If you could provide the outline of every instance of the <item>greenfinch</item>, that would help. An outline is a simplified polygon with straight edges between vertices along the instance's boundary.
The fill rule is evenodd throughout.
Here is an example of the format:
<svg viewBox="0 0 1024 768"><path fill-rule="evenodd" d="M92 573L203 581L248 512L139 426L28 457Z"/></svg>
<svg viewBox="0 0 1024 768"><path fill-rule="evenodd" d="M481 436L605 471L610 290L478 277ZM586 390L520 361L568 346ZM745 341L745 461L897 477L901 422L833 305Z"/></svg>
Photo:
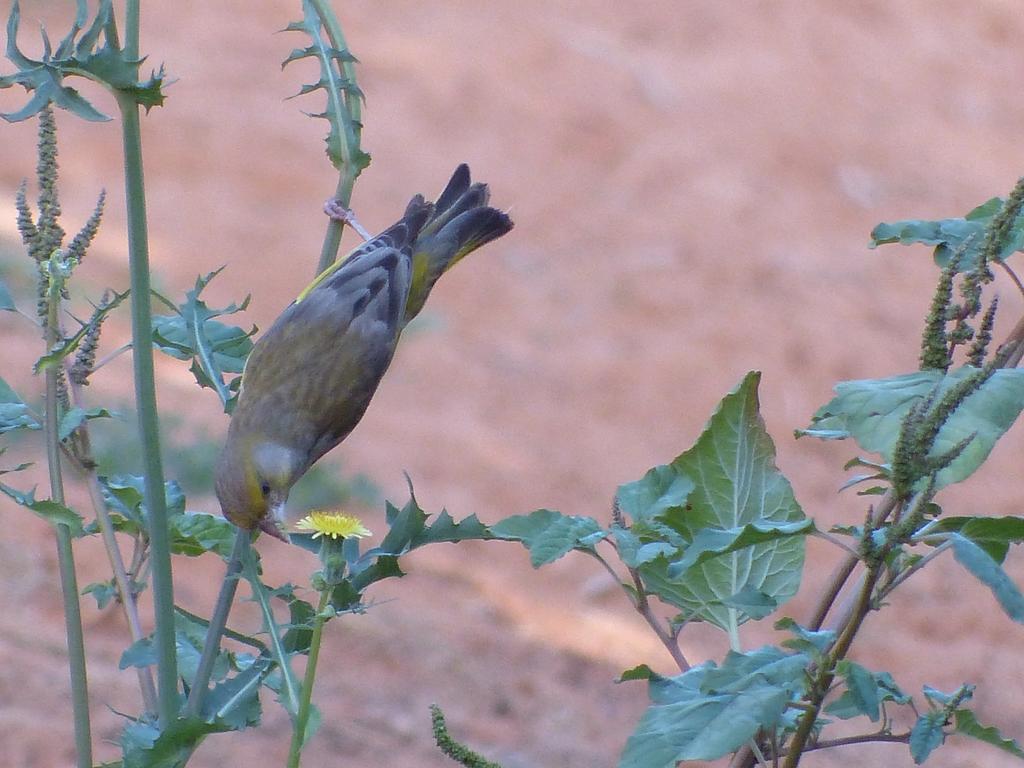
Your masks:
<svg viewBox="0 0 1024 768"><path fill-rule="evenodd" d="M288 306L252 349L242 377L242 385L216 471L216 492L225 517L244 530L257 528L283 539L284 508L292 485L321 457L340 443L359 422L391 361L402 329L419 313L438 278L471 251L507 233L514 226L507 214L488 205L488 186L471 182L469 168L461 164L434 204L417 195L410 201L401 220L330 266Z"/></svg>

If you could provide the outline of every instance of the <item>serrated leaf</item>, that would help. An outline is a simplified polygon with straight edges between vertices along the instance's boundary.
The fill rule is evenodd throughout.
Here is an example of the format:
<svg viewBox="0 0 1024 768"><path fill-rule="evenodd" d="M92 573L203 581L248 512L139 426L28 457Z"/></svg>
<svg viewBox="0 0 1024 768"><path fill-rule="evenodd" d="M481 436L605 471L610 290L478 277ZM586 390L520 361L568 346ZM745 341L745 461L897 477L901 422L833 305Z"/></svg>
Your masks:
<svg viewBox="0 0 1024 768"><path fill-rule="evenodd" d="M651 469L639 480L621 485L618 489L616 496L620 509L635 521L643 522L660 517L671 511L681 511L695 486L694 482L689 476L682 474L673 465L663 465Z"/></svg>
<svg viewBox="0 0 1024 768"><path fill-rule="evenodd" d="M961 516L959 517L944 517L936 522L935 526L929 528L929 533L946 532L956 532L975 543L1000 565L1005 560L1010 544L1019 544L1024 541L1024 517L1009 516L996 518Z"/></svg>
<svg viewBox="0 0 1024 768"><path fill-rule="evenodd" d="M567 516L555 511L543 509L524 515L517 515L506 518L491 526L491 533L497 539L509 541L520 541L530 552L531 564L536 568L555 561L574 549L592 551L595 543L607 534L594 519L589 517Z"/></svg>
<svg viewBox="0 0 1024 768"><path fill-rule="evenodd" d="M954 713L954 732L963 735L973 738L993 746L1018 758L1024 759L1024 750L1015 740L1003 737L999 730L992 726L982 726L977 720L973 712L968 709L957 709Z"/></svg>
<svg viewBox="0 0 1024 768"><path fill-rule="evenodd" d="M35 430L41 429L41 425L30 413L30 409L6 382L0 377L0 434L24 429Z"/></svg>
<svg viewBox="0 0 1024 768"><path fill-rule="evenodd" d="M145 667L155 665L157 662L156 652L151 637L146 637L132 643L122 654L119 663L119 669L123 670L134 667Z"/></svg>
<svg viewBox="0 0 1024 768"><path fill-rule="evenodd" d="M72 536L77 537L83 535L83 522L81 517L71 509L51 499L44 499L40 500L35 498L35 489L28 492L23 492L4 484L0 483L0 491L20 505L28 509L52 525L66 525L70 530Z"/></svg>
<svg viewBox="0 0 1024 768"><path fill-rule="evenodd" d="M273 666L268 658L259 658L239 673L213 686L203 701L203 709L204 719L213 720L228 726L234 730L239 730L259 724L262 712L259 696L259 690L263 681Z"/></svg>
<svg viewBox="0 0 1024 768"><path fill-rule="evenodd" d="M787 654L776 648L766 647L746 654L730 653L720 668L709 662L673 678L649 677L649 688L652 704L645 713L627 743L619 764L620 768L670 768L681 760L714 760L737 749L763 728L771 730L779 723L789 701L803 690L805 668L810 659L801 654Z"/></svg>
<svg viewBox="0 0 1024 768"><path fill-rule="evenodd" d="M945 735L943 728L945 721L945 715L941 711L922 714L915 723L910 732L909 743L910 752L915 764L921 765L934 750L941 746L945 740Z"/></svg>
<svg viewBox="0 0 1024 768"><path fill-rule="evenodd" d="M844 659L836 667L836 673L845 681L846 689L837 700L831 703L825 708L828 713L842 719L865 715L874 723L879 720L881 699L878 684L873 673L855 662Z"/></svg>
<svg viewBox="0 0 1024 768"><path fill-rule="evenodd" d="M48 353L37 360L33 369L36 374L41 373L53 366L60 364L63 359L74 352L90 330L96 325L102 322L110 312L117 308L129 296L129 290L121 293L114 292L113 298L95 311L91 317L89 322L81 324L75 334L62 340L51 348Z"/></svg>
<svg viewBox="0 0 1024 768"><path fill-rule="evenodd" d="M707 529L729 530L761 525L765 530L792 524L798 532L806 519L793 494L791 486L775 465L775 447L759 414L757 389L761 374L752 372L720 403L694 447L677 458L671 466L679 474L693 479L695 486L687 496L685 506L672 505L657 517L691 544ZM670 572L668 559L660 558L640 568L646 588L666 602L680 609L686 617L708 621L726 630L751 617L736 608L727 607L723 602L747 588L762 592L780 605L794 595L799 585L803 565L804 535L773 536L770 540L704 559L676 577Z"/></svg>
<svg viewBox="0 0 1024 768"><path fill-rule="evenodd" d="M955 559L991 590L1004 611L1010 618L1019 623L1024 623L1024 595L1000 566L986 551L969 539L955 534L952 540Z"/></svg>
<svg viewBox="0 0 1024 768"><path fill-rule="evenodd" d="M207 735L231 730L226 724L214 722L205 722L199 718L175 719L162 730L155 726L139 721L129 723L122 734L123 768L180 768L187 762L195 748Z"/></svg>
<svg viewBox="0 0 1024 768"><path fill-rule="evenodd" d="M807 518L793 522L758 521L739 527L728 529L710 527L699 530L693 540L685 549L681 558L670 563L668 572L671 577L678 578L694 566L725 554L738 551L756 545L763 544L795 536L805 536L816 530L813 521Z"/></svg>
<svg viewBox="0 0 1024 768"><path fill-rule="evenodd" d="M911 407L922 400L938 385L939 396L967 377L977 373L977 369L965 366L948 374L932 370L879 379L848 381L835 385L836 397L816 412L809 427L797 434L827 439L853 438L862 449L882 455L886 462L891 461L903 420ZM973 438L954 461L937 475L937 488L965 480L982 464L998 440L1016 420L1024 406L1024 369L999 369L978 390L966 398L941 429L929 455L936 458L950 451L967 438Z"/></svg>
<svg viewBox="0 0 1024 768"><path fill-rule="evenodd" d="M236 398L225 379L224 373L241 373L253 345L251 338L256 332L255 326L247 332L239 327L223 323L215 318L243 311L249 303L248 297L239 304L233 303L219 309L211 309L200 297L202 292L223 269L221 268L197 278L194 287L186 295L186 300L176 308L176 314L155 316L153 320L153 343L156 348L178 359L191 361L190 370L200 386L213 389L218 395L226 411L230 412Z"/></svg>

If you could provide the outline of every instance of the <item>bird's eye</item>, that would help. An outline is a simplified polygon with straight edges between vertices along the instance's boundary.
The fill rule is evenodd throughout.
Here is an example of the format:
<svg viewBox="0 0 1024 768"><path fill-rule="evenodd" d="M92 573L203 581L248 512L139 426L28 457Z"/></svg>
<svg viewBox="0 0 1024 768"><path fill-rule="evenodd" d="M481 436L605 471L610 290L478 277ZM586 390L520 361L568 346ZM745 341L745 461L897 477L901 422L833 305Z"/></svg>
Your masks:
<svg viewBox="0 0 1024 768"><path fill-rule="evenodd" d="M265 482L261 484L260 490L263 496L269 495L271 489L268 483Z"/></svg>

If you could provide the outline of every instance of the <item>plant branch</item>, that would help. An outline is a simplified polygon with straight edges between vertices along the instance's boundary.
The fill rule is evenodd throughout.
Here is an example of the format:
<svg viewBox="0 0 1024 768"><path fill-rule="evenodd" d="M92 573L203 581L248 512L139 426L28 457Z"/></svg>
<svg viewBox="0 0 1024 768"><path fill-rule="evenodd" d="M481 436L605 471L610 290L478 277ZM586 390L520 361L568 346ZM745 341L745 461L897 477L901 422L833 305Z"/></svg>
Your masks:
<svg viewBox="0 0 1024 768"><path fill-rule="evenodd" d="M252 532L239 528L236 532L233 548L228 560L224 579L206 633L204 646L185 710L186 716L198 717L201 712L212 670L220 648L220 644L234 598L243 561L247 558L252 536Z"/></svg>
<svg viewBox="0 0 1024 768"><path fill-rule="evenodd" d="M147 510L152 563L152 580L155 621L154 640L157 658L158 710L161 724L165 726L175 718L178 710L178 697L173 588L163 470L160 448L153 361L148 240L140 126L139 106L126 93L117 94L122 123L131 288L132 334L135 391L145 480L144 493ZM138 41L138 0L128 0L126 4L126 52L137 59Z"/></svg>
<svg viewBox="0 0 1024 768"><path fill-rule="evenodd" d="M57 524L55 528L60 580L61 584L67 641L77 765L81 768L92 768L92 751L87 672L78 585L73 552L71 531L68 525ZM45 415L45 431L51 498L62 506L65 502L62 472L59 432L59 366L50 366L45 373L46 402ZM51 349L58 341L60 289L51 284L49 300L46 333L47 348Z"/></svg>
<svg viewBox="0 0 1024 768"><path fill-rule="evenodd" d="M299 706L294 725L287 764L287 768L299 768L302 749L306 739L306 732L309 720L312 694L322 639L322 631L327 619L324 615L330 601L331 589L328 585L321 594L313 626L306 667L302 684Z"/></svg>
<svg viewBox="0 0 1024 768"><path fill-rule="evenodd" d="M910 738L910 731L899 734L880 732L869 734L865 734L820 741L805 746L803 751L808 752L817 750L856 744L877 742L896 743L908 743ZM782 750L782 755L788 755L792 749Z"/></svg>
<svg viewBox="0 0 1024 768"><path fill-rule="evenodd" d="M102 494L100 483L94 467L88 422L82 422L77 431L78 446L81 452L80 469L85 474L91 501L99 526L132 640L136 643L145 637L139 616L135 589L126 569L121 551L116 539L112 522ZM155 685L149 667L137 667L136 670L146 712L156 714L158 707ZM82 408L84 404L80 385L74 383L69 377L71 397L76 407Z"/></svg>

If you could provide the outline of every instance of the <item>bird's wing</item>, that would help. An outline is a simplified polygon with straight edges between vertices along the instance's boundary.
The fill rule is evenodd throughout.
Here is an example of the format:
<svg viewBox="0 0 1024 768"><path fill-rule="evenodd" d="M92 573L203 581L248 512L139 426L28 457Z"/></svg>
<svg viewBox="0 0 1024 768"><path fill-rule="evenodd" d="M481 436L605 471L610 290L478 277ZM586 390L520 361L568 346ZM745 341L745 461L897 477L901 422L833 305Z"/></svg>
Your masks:
<svg viewBox="0 0 1024 768"><path fill-rule="evenodd" d="M408 296L411 266L408 242L400 249L383 243L340 265L288 308L256 344L247 363L240 402L233 418L253 420L252 428L269 438L309 455L310 464L340 442L360 420L393 356Z"/></svg>

